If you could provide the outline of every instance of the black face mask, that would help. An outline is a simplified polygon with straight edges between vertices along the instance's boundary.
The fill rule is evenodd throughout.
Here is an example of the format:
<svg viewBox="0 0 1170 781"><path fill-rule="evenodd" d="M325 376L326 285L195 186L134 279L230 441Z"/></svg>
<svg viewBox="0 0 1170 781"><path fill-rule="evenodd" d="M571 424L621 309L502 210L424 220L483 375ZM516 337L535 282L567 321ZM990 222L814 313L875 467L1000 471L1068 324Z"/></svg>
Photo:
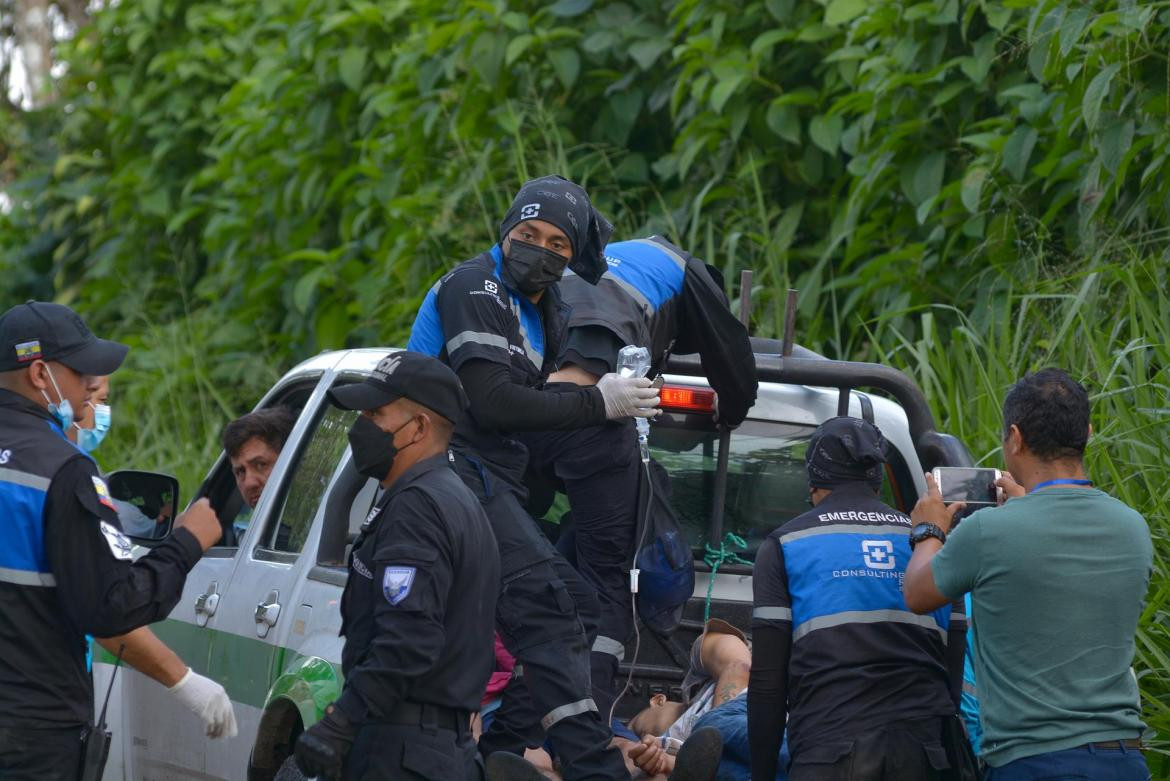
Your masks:
<svg viewBox="0 0 1170 781"><path fill-rule="evenodd" d="M353 456L354 465L359 474L380 481L385 480L400 449L394 443L395 435L412 422L414 417L392 432L385 432L370 419L363 415L359 416L347 434Z"/></svg>
<svg viewBox="0 0 1170 781"><path fill-rule="evenodd" d="M512 238L503 268L508 284L525 295L533 295L549 287L559 281L568 263L568 259L549 249Z"/></svg>

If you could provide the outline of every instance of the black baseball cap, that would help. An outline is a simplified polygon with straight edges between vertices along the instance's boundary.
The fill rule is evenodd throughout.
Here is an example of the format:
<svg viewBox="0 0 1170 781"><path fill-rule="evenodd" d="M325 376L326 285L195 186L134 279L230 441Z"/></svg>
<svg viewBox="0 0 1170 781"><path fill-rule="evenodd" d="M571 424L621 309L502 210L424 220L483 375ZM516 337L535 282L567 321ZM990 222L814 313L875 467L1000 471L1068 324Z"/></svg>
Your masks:
<svg viewBox="0 0 1170 781"><path fill-rule="evenodd" d="M331 389L327 394L333 405L350 410L373 410L401 398L406 398L435 412L453 423L457 423L470 404L456 374L442 362L425 354L405 350L392 353L381 360L372 372L363 382Z"/></svg>
<svg viewBox="0 0 1170 781"><path fill-rule="evenodd" d="M15 306L0 315L0 372L18 370L27 367L33 360L56 361L83 375L100 376L112 374L121 365L130 348L125 344L96 337L77 313L63 304L31 301Z"/></svg>

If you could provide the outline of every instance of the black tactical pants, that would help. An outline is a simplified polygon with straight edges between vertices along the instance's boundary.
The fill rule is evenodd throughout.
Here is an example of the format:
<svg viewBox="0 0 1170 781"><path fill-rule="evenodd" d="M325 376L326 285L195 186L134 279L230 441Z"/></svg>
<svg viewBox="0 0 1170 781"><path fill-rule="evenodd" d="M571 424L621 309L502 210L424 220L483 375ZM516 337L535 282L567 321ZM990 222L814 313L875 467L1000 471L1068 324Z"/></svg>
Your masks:
<svg viewBox="0 0 1170 781"><path fill-rule="evenodd" d="M483 767L468 727L457 732L447 728L397 725L363 724L359 729L347 758L344 777L348 781L432 781L436 779L450 779L454 781L483 781Z"/></svg>
<svg viewBox="0 0 1170 781"><path fill-rule="evenodd" d="M499 750L522 755L525 749L542 745L546 732L560 761L565 780L622 778L628 775L621 752L609 746L613 732L599 714L590 692L589 650L595 638L600 611L596 593L554 549L508 484L493 475L474 454L460 453L455 460L456 471L479 498L490 521L500 549L502 587L497 603L496 626L506 647L516 659L518 671L510 681L491 726L479 741L479 752L485 757Z"/></svg>
<svg viewBox="0 0 1170 781"><path fill-rule="evenodd" d="M0 779L7 781L77 781L82 757L82 740L85 730L81 727L57 729L42 729L7 727L0 727Z"/></svg>
<svg viewBox="0 0 1170 781"><path fill-rule="evenodd" d="M942 718L936 718L895 723L882 728L860 734L849 740L826 740L794 754L788 772L789 781L941 781L943 770L950 768L942 741Z"/></svg>
<svg viewBox="0 0 1170 781"><path fill-rule="evenodd" d="M505 574L497 605L497 627L507 649L516 657L517 668L488 731L480 738L479 749L483 757L500 750L522 755L525 748L540 746L547 735L560 762L565 780L622 778L628 774L620 751L610 746L612 731L600 714L590 694L589 648L595 635L599 610L595 593L558 554L551 558ZM526 522L532 523L513 494L504 493L493 496L484 506L489 515L522 514Z"/></svg>
<svg viewBox="0 0 1170 781"><path fill-rule="evenodd" d="M529 470L545 482L563 487L571 505L572 523L559 541L558 548L599 596L601 611L598 633L591 646L592 695L601 713L607 717L618 690L618 666L633 627L628 568L633 551L638 520L638 493L641 463L632 419L578 430L529 433L520 438L529 449Z"/></svg>

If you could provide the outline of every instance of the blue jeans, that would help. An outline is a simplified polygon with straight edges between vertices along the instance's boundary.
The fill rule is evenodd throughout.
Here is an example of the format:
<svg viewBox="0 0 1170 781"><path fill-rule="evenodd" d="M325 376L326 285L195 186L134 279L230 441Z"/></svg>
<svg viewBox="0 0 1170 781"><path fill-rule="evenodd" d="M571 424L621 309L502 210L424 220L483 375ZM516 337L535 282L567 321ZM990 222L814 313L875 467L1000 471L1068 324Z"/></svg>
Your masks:
<svg viewBox="0 0 1170 781"><path fill-rule="evenodd" d="M723 752L714 781L750 781L750 753L747 729L747 694L742 694L737 697L709 711L698 719L692 729L697 730L704 727L714 727L719 731L723 739ZM778 769L775 781L786 781L789 759L786 738L780 749Z"/></svg>
<svg viewBox="0 0 1170 781"><path fill-rule="evenodd" d="M1044 753L1019 759L998 767L988 767L983 781L1150 781L1151 775L1141 752L1134 747L1106 748L1091 746Z"/></svg>

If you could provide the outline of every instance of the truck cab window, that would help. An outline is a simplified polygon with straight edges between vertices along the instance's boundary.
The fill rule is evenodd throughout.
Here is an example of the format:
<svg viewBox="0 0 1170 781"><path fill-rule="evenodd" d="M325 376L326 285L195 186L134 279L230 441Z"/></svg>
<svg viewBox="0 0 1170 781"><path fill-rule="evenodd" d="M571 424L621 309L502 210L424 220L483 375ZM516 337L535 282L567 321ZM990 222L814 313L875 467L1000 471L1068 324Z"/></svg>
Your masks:
<svg viewBox="0 0 1170 781"><path fill-rule="evenodd" d="M731 433L726 494L724 505L723 531L735 533L748 543L747 551L735 551L745 558L752 559L763 539L776 528L807 509L807 482L804 470L804 454L807 442L814 429L810 427L758 422L749 420ZM712 429L677 428L665 425L651 427L652 456L666 468L671 478L672 502L697 558L703 558L705 543L712 542L710 526L720 442L719 433Z"/></svg>
<svg viewBox="0 0 1170 781"><path fill-rule="evenodd" d="M809 509L807 477L804 462L808 442L815 427L748 420L731 433L722 531L736 534L747 542L747 550L734 550L740 556L752 561L763 539L780 526ZM711 518L720 443L720 434L711 427L696 428L671 424L683 422L681 415L665 415L661 424L652 425L650 441L653 457L666 468L671 477L672 503L686 532L696 558L702 560L707 542L717 544L720 540L712 539ZM882 501L898 507L888 478L883 484ZM892 467L901 463L900 455L891 452Z"/></svg>
<svg viewBox="0 0 1170 781"><path fill-rule="evenodd" d="M232 465L226 453L222 453L208 477L193 498L208 497L223 526L223 535L219 543L210 550L209 555L229 558L246 540L246 536L252 528L252 509L240 494L232 469ZM264 408L283 406L291 409L298 417L316 384L316 380L301 380L277 391L274 396L265 403ZM280 487L274 482L264 487L264 495Z"/></svg>
<svg viewBox="0 0 1170 781"><path fill-rule="evenodd" d="M297 554L301 552L315 516L348 443L347 434L356 413L339 409L326 404L321 412L317 424L300 454L290 476L283 481L286 488L283 504L279 512L270 516L259 549L281 553Z"/></svg>

